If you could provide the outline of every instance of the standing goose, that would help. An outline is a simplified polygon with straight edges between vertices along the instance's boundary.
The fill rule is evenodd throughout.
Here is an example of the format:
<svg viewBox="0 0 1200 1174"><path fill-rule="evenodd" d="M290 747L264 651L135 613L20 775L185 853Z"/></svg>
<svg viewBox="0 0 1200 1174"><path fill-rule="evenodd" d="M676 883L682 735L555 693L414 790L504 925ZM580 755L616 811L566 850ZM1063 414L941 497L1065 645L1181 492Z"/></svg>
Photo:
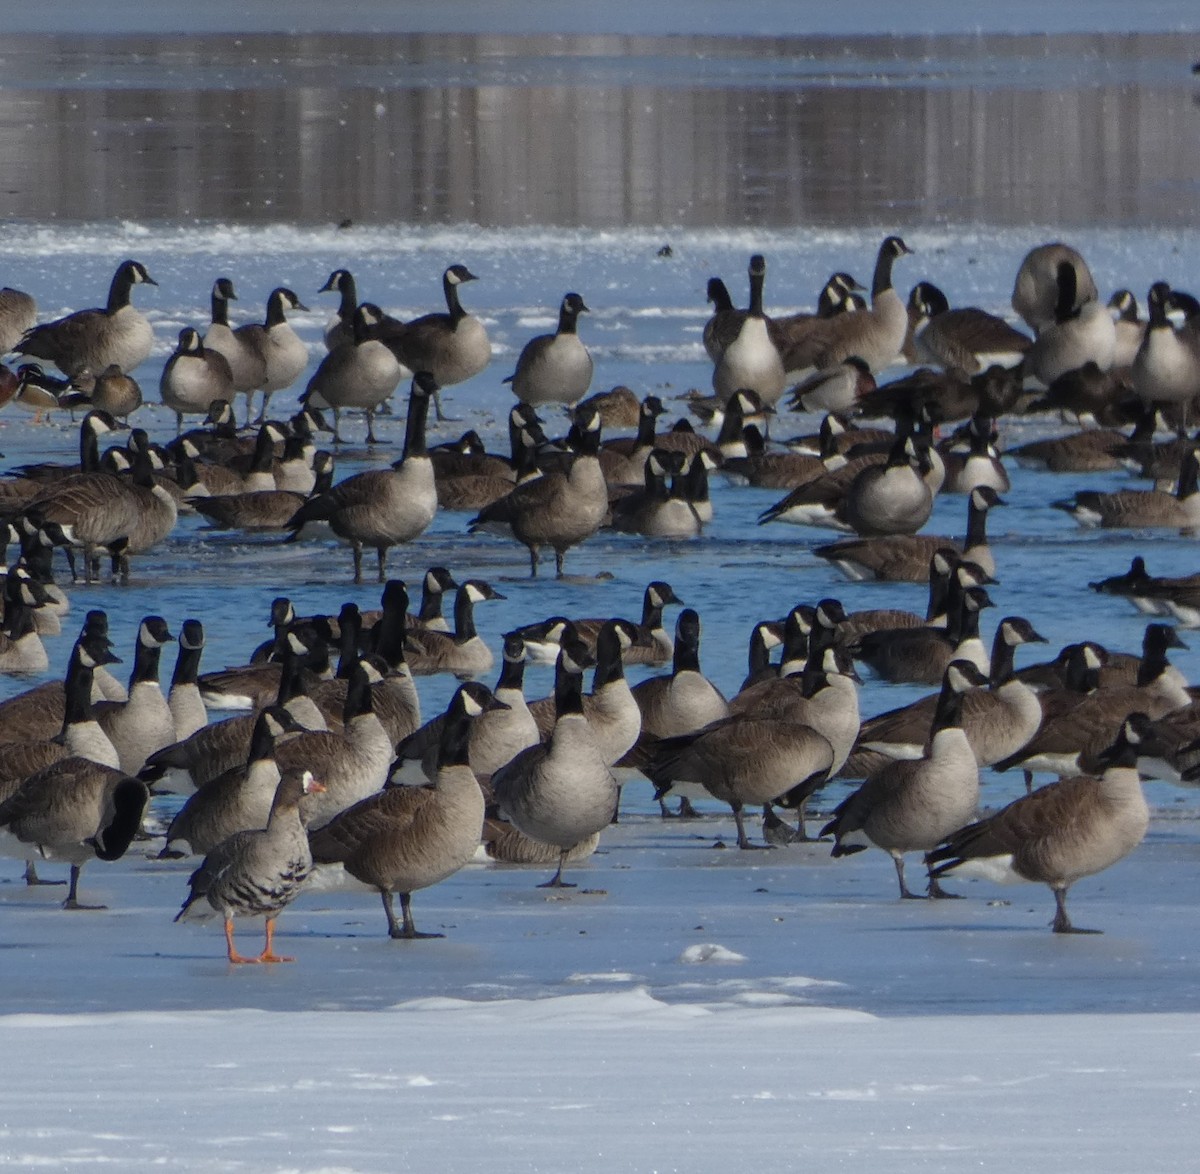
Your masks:
<svg viewBox="0 0 1200 1174"><path fill-rule="evenodd" d="M703 344L710 360L717 364L728 340L736 336L736 328L745 313L736 309L726 284L720 277L713 276L708 279L706 290L706 301L714 306L712 315L705 323L702 333Z"/></svg>
<svg viewBox="0 0 1200 1174"><path fill-rule="evenodd" d="M834 857L848 855L874 845L889 853L894 861L901 898L916 898L905 883L904 854L913 851L929 852L949 834L946 828L958 829L975 814L979 798L979 767L961 725L963 693L987 682L970 662L954 661L947 669L923 757L893 762L871 776L835 810L833 819L822 829L821 836L835 835ZM946 896L931 873L929 885L929 897Z"/></svg>
<svg viewBox="0 0 1200 1174"><path fill-rule="evenodd" d="M265 419L270 397L276 391L290 387L308 364L308 349L286 320L287 310L308 310L294 292L284 287L278 287L268 296L265 322L248 324L240 327L234 332L239 341L251 348L264 362L264 379L258 386L263 392L263 400L258 419L260 423ZM253 389L247 392L248 421Z"/></svg>
<svg viewBox="0 0 1200 1174"><path fill-rule="evenodd" d="M516 539L526 546L530 554L531 577L536 577L541 547L550 546L555 551L556 576L562 579L565 554L568 549L597 532L608 510L607 492L598 457L600 438L599 413L593 411L572 426L571 437L575 455L567 472L554 471L519 485L506 497L481 511L470 523L470 532L498 522L508 522Z"/></svg>
<svg viewBox="0 0 1200 1174"><path fill-rule="evenodd" d="M373 431L374 414L381 404L392 396L404 372L392 349L373 335L373 329L384 317L379 307L371 303L363 303L354 310L351 321L352 335L349 341L340 343L328 352L309 381L304 402L318 408L331 407L334 415L334 444L340 444L340 413L343 408L363 409L367 418L367 444L372 445L379 443Z"/></svg>
<svg viewBox="0 0 1200 1174"><path fill-rule="evenodd" d="M144 617L139 626L127 701L123 703L103 702L98 709L98 720L118 751L121 768L128 774L137 774L151 754L176 742L173 714L160 688L159 668L162 647L174 638L162 617L152 615Z"/></svg>
<svg viewBox="0 0 1200 1174"><path fill-rule="evenodd" d="M1146 714L1136 712L1125 718L1115 742L1099 755L1102 773L1098 778L1074 775L1022 797L991 816L958 830L925 856L933 880L945 875L974 875L997 881L1027 881L1047 884L1055 895L1056 913L1051 927L1055 933L1089 933L1074 926L1066 911L1066 894L1074 881L1103 871L1129 854L1145 837L1150 815L1139 778L1138 757L1163 754L1166 748Z"/></svg>
<svg viewBox="0 0 1200 1174"><path fill-rule="evenodd" d="M1114 352L1114 368L1127 368L1131 366L1147 330L1147 322L1139 317L1139 307L1135 296L1129 289L1122 289L1115 292L1110 298L1107 304L1110 311L1115 313L1116 346Z"/></svg>
<svg viewBox="0 0 1200 1174"><path fill-rule="evenodd" d="M1094 294L1089 299L1077 285L1077 269L1071 262L1063 260L1057 268L1058 297L1052 322L1042 327L1025 356L1025 370L1047 388L1058 377L1091 361L1095 362L1102 372L1112 368L1116 339L1114 323L1106 307L1099 302Z"/></svg>
<svg viewBox="0 0 1200 1174"><path fill-rule="evenodd" d="M0 356L13 350L18 342L36 323L37 308L35 299L29 294L11 287L5 286L0 289Z"/></svg>
<svg viewBox="0 0 1200 1174"><path fill-rule="evenodd" d="M374 547L378 555L378 582L386 581L386 552L391 546L411 541L425 531L437 510L437 497L432 465L427 452L425 433L430 396L436 391L436 383L427 372L417 372L411 386L404 452L390 469L365 471L341 482L328 491L307 501L287 524L294 540L307 522L327 521L334 533L352 544L355 582L361 582L363 547Z"/></svg>
<svg viewBox="0 0 1200 1174"><path fill-rule="evenodd" d="M406 654L413 675L429 675L450 672L461 679L477 676L490 670L494 660L491 650L477 632L474 620L474 606L480 602L506 599L483 580L471 579L458 586L454 607L455 627L452 633L427 630L412 635Z"/></svg>
<svg viewBox="0 0 1200 1174"><path fill-rule="evenodd" d="M557 332L552 335L540 335L527 342L518 359L515 372L506 382L511 382L514 395L520 402L536 406L547 403L575 404L586 395L592 379L593 363L589 352L577 335L577 320L580 313L589 311L581 296L573 292L565 295L561 304Z"/></svg>
<svg viewBox="0 0 1200 1174"><path fill-rule="evenodd" d="M491 786L500 814L529 838L559 848L558 868L554 876L541 887L574 887L561 879L570 850L607 827L615 814L619 796L617 784L598 747L582 708L582 671L591 660L581 642L568 635L560 651L555 680L556 721L549 741L529 747L492 775Z"/></svg>
<svg viewBox="0 0 1200 1174"><path fill-rule="evenodd" d="M540 742L539 728L526 702L523 691L525 648L523 640L514 634L505 636L501 672L494 694L501 707L486 708L470 726L468 762L479 781L486 783L493 773L526 748ZM407 761L418 761L426 779L435 782L438 763L438 752L446 724L452 720L455 700L445 714L439 715L399 743L388 784L396 782Z"/></svg>
<svg viewBox="0 0 1200 1174"><path fill-rule="evenodd" d="M1037 335L1055 322L1060 296L1061 265L1066 264L1072 268L1079 302L1097 301L1099 294L1089 268L1080 253L1070 246L1056 242L1036 247L1025 256L1018 270L1011 299L1013 309Z"/></svg>
<svg viewBox="0 0 1200 1174"><path fill-rule="evenodd" d="M748 271L750 292L749 308L746 312L721 319L715 336L721 352L715 363L712 378L712 388L720 401L728 401L738 390L749 389L755 391L766 405L774 405L781 397L786 385L784 365L763 308L763 291L766 269L765 257L756 253L751 257Z"/></svg>
<svg viewBox="0 0 1200 1174"><path fill-rule="evenodd" d="M232 396L234 388L230 366L224 355L206 346L195 329L188 327L179 332L177 348L165 364L160 381L160 393L163 404L177 415L177 436L181 433L184 414L206 414L212 401Z"/></svg>
<svg viewBox="0 0 1200 1174"><path fill-rule="evenodd" d="M1020 363L1032 340L1000 318L976 307L951 309L944 292L932 283L922 281L910 291L909 306L920 314L914 333L914 343L918 360L969 376L979 373L994 364L1010 369Z"/></svg>
<svg viewBox="0 0 1200 1174"><path fill-rule="evenodd" d="M157 285L141 262L127 260L118 267L111 282L106 307L81 310L60 319L32 327L12 349L16 352L52 362L68 376L73 376L86 367L96 373L115 363L124 371L131 372L148 357L153 346L153 330L147 319L131 305L130 296L134 286L141 283Z"/></svg>
<svg viewBox="0 0 1200 1174"><path fill-rule="evenodd" d="M208 715L198 684L198 674L205 641L203 624L195 619L185 619L178 635L179 649L168 696L168 705L173 721L174 741L182 741L208 724Z"/></svg>
<svg viewBox="0 0 1200 1174"><path fill-rule="evenodd" d="M228 363L232 384L232 393L250 395L266 381L266 362L263 352L253 343L251 335L236 332L230 328L228 318L228 301L237 300L232 281L224 276L215 281L211 295L211 321L204 338L204 349L222 355Z"/></svg>
<svg viewBox="0 0 1200 1174"><path fill-rule="evenodd" d="M189 879L190 892L175 920L188 916L198 901L203 900L223 917L228 960L231 964L291 962L295 959L275 954L273 943L274 923L280 912L296 898L312 870L312 857L301 813L302 799L324 790L309 770L290 770L282 779L277 788L266 827L237 833L214 848ZM239 916L263 916L265 920L265 947L257 959L238 955L234 942L234 919Z"/></svg>
<svg viewBox="0 0 1200 1174"><path fill-rule="evenodd" d="M1151 286L1148 296L1149 319L1145 334L1132 362L1133 388L1142 400L1154 405L1171 404L1180 405L1182 416L1180 435L1186 435L1189 404L1200 392L1200 334L1186 326L1176 329L1167 316L1172 297L1170 285L1161 281Z"/></svg>
<svg viewBox="0 0 1200 1174"><path fill-rule="evenodd" d="M338 309L325 325L323 339L327 351L333 351L337 346L354 340L354 315L359 305L356 282L353 276L348 270L339 268L331 272L325 283L317 292L322 293L331 292L339 294L340 298Z"/></svg>
<svg viewBox="0 0 1200 1174"><path fill-rule="evenodd" d="M447 879L471 860L479 846L484 816L483 793L468 761L472 720L503 706L482 683L468 682L457 690L441 730L436 777L431 788L395 786L364 799L309 835L314 858L318 864L341 863L347 873L381 893L391 939L415 939L444 936L417 931L411 912L411 893ZM402 924L397 922L392 901L397 891L401 898Z"/></svg>
<svg viewBox="0 0 1200 1174"><path fill-rule="evenodd" d="M442 282L447 309L446 313L431 313L409 321L388 340L398 360L411 371L429 371L440 389L464 382L483 371L491 360L491 344L483 323L463 308L458 294L461 284L478 279L465 265L456 263L444 270ZM443 420L439 395L435 400L438 420Z"/></svg>

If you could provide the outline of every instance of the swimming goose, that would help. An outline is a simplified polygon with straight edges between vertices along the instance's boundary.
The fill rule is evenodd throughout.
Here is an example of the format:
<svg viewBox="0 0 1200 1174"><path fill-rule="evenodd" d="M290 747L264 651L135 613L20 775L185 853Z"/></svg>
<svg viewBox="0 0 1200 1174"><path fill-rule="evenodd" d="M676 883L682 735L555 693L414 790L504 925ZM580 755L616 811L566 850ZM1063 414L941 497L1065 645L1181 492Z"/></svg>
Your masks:
<svg viewBox="0 0 1200 1174"><path fill-rule="evenodd" d="M421 372L414 376L410 395L404 452L400 459L387 470L370 470L347 478L325 493L308 500L287 524L294 540L307 522L328 521L335 534L351 543L354 559L354 580L361 583L363 547L370 546L377 550L379 582L386 580L386 552L391 546L413 540L426 530L437 510L437 496L432 467L426 448L425 430L430 396L436 391L436 385L429 373Z"/></svg>
<svg viewBox="0 0 1200 1174"><path fill-rule="evenodd" d="M270 706L259 713L255 719L247 761L217 776L191 795L177 812L169 825L159 859L177 858L184 854L180 845L186 844L190 855L205 855L230 836L243 830L266 827L278 785L282 777L275 755L276 743L289 734L300 732L302 728L282 706Z"/></svg>
<svg viewBox="0 0 1200 1174"><path fill-rule="evenodd" d="M1099 294L1087 264L1079 252L1070 246L1056 242L1035 247L1025 256L1018 270L1011 299L1013 309L1037 335L1055 322L1061 291L1061 265L1068 264L1072 269L1079 303L1098 300Z"/></svg>
<svg viewBox="0 0 1200 1174"><path fill-rule="evenodd" d="M296 513L310 498L326 492L333 487L334 458L328 451L315 454L313 469L315 476L310 493L281 489L252 490L188 498L191 507L208 520L212 529L219 530L237 529L251 532L284 531Z"/></svg>
<svg viewBox="0 0 1200 1174"><path fill-rule="evenodd" d="M1004 502L992 488L980 487L969 493L965 541L961 542L938 536L914 535L896 535L851 539L815 548L813 554L833 564L852 581L866 580L923 583L929 581L931 560L939 549L961 549L961 557L978 565L990 578L996 574L995 560L987 541L986 528L989 511Z"/></svg>
<svg viewBox="0 0 1200 1174"><path fill-rule="evenodd" d="M175 413L177 420L177 436L181 433L184 414L206 413L213 399L226 398L233 394L233 381L229 363L219 351L206 348L199 333L194 328L186 327L179 332L177 348L165 364L160 381L160 395L163 404Z"/></svg>
<svg viewBox="0 0 1200 1174"><path fill-rule="evenodd" d="M1052 472L1098 472L1124 468L1126 454L1133 455L1126 446L1135 446L1139 450L1152 439L1155 427L1155 412L1150 408L1141 413L1129 437L1112 427L1087 427L1067 435L1032 441L1007 450L1005 455L1014 458L1022 467L1043 468ZM1106 378L1093 363L1073 374L1083 374L1089 366L1096 376Z"/></svg>
<svg viewBox="0 0 1200 1174"><path fill-rule="evenodd" d="M979 799L979 768L960 722L964 693L987 682L970 662L954 661L947 668L923 755L920 759L894 761L873 775L837 807L831 820L821 831L821 836L835 835L834 858L861 851L873 845L889 853L894 861L901 898L916 898L905 883L904 854L913 851L928 852L975 814ZM947 896L931 872L928 893L931 898Z"/></svg>
<svg viewBox="0 0 1200 1174"><path fill-rule="evenodd" d="M264 380L256 387L263 391L263 400L258 419L259 424L265 419L270 397L276 391L290 387L308 365L308 348L285 319L287 310L308 310L294 292L284 287L278 287L268 296L264 324L250 323L237 328L234 333L238 340L258 354L265 366ZM248 424L250 404L255 388L247 392Z"/></svg>
<svg viewBox="0 0 1200 1174"><path fill-rule="evenodd" d="M1082 526L1108 528L1164 528L1190 530L1200 525L1200 449L1189 448L1182 461L1176 490L1174 494L1159 490L1120 490L1112 492L1081 490L1072 498L1050 503L1053 507L1068 513Z"/></svg>
<svg viewBox="0 0 1200 1174"><path fill-rule="evenodd" d="M464 265L455 263L443 272L443 291L447 307L446 313L431 313L409 321L400 330L387 340L399 361L410 371L429 371L440 389L466 381L484 370L491 359L491 344L483 323L463 308L459 296L459 286L477 279ZM438 420L443 420L439 396L436 400Z"/></svg>
<svg viewBox="0 0 1200 1174"><path fill-rule="evenodd" d="M714 364L712 387L719 400L726 401L740 390L749 389L757 393L764 404L773 405L781 398L786 386L785 370L779 349L771 333L771 325L763 310L763 291L766 269L765 258L758 253L751 257L748 270L750 293L749 307L746 312L718 318L714 329L715 343L721 350Z"/></svg>
<svg viewBox="0 0 1200 1174"><path fill-rule="evenodd" d="M580 313L589 311L581 296L573 292L565 295L561 305L557 332L552 335L540 335L526 343L517 361L515 372L506 382L511 382L514 395L523 403L534 405L559 402L572 406L586 395L592 379L593 363L589 352L577 335L577 318Z"/></svg>
<svg viewBox="0 0 1200 1174"><path fill-rule="evenodd" d="M949 439L941 444L940 448L945 468L945 476L941 491L950 494L967 494L976 488L987 487L999 493L1007 492L1011 487L1010 479L996 446L998 435L994 419L977 413Z"/></svg>
<svg viewBox="0 0 1200 1174"><path fill-rule="evenodd" d="M450 877L472 859L479 845L484 817L484 797L468 760L472 721L504 706L485 685L471 681L458 688L441 729L436 777L430 788L396 786L369 797L309 834L314 858L320 864L341 863L347 873L381 893L391 939L415 939L444 936L417 931L411 912L411 894ZM393 907L393 896L400 893L402 922L398 924Z"/></svg>
<svg viewBox="0 0 1200 1174"><path fill-rule="evenodd" d="M640 405L636 436L604 441L599 454L602 469L608 485L642 486L645 462L656 445L656 421L667 410L658 396L648 395Z"/></svg>
<svg viewBox="0 0 1200 1174"><path fill-rule="evenodd" d="M490 670L494 659L489 647L476 631L474 620L474 606L480 602L506 599L483 580L471 579L459 585L455 600L455 627L452 633L429 630L413 633L406 651L407 660L414 675L430 675L440 673L451 673L460 679L477 676Z"/></svg>
<svg viewBox="0 0 1200 1174"><path fill-rule="evenodd" d="M193 907L202 900L223 917L228 960L231 964L291 962L295 959L274 953L274 922L282 910L296 898L312 870L312 858L301 812L303 799L322 792L324 786L307 770L293 770L284 775L277 788L266 827L237 833L214 848L189 879L189 894L174 921L193 914ZM240 956L234 944L234 919L239 916L263 916L265 920L265 946L258 958Z"/></svg>
<svg viewBox="0 0 1200 1174"><path fill-rule="evenodd" d="M1139 397L1150 404L1180 404L1182 415L1180 435L1186 435L1189 404L1200 392L1200 335L1186 326L1176 329L1167 315L1172 299L1172 290L1166 282L1160 281L1151 286L1148 296L1149 319L1144 336L1132 362L1133 386Z"/></svg>
<svg viewBox="0 0 1200 1174"><path fill-rule="evenodd" d="M607 491L597 454L600 442L599 413L591 412L571 426L571 438L575 455L568 472L551 472L517 486L508 496L481 511L471 522L469 528L472 533L489 524L504 521L510 522L514 537L529 549L531 577L536 577L540 551L543 546L551 546L555 552L556 576L562 579L565 554L568 549L594 534L600 527L608 508Z"/></svg>
<svg viewBox="0 0 1200 1174"><path fill-rule="evenodd" d="M323 339L327 351L333 351L337 346L354 340L354 315L359 305L356 282L352 274L348 270L339 268L331 272L323 286L316 292L320 293L331 292L340 294L339 306L324 328Z"/></svg>
<svg viewBox="0 0 1200 1174"><path fill-rule="evenodd" d="M365 412L367 420L367 444L372 445L379 443L373 429L374 415L379 406L393 395L405 370L391 348L374 336L373 329L384 317L379 307L371 303L363 303L354 310L351 321L352 335L349 341L340 343L328 352L309 381L304 396L305 402L319 408L332 407L334 418L333 442L340 445L340 413L343 408L355 408Z"/></svg>
<svg viewBox="0 0 1200 1174"><path fill-rule="evenodd" d="M980 876L996 881L1029 881L1047 884L1055 895L1056 913L1051 927L1055 933L1087 933L1073 925L1066 911L1066 894L1076 880L1101 872L1127 855L1145 838L1150 816L1138 771L1138 757L1162 754L1164 745L1146 714L1134 712L1122 722L1117 738L1099 757L1102 772L1099 777L1077 776L1064 779L1016 800L992 816L957 830L925 856L933 879L947 875Z"/></svg>
<svg viewBox="0 0 1200 1174"><path fill-rule="evenodd" d="M159 669L162 647L174 638L162 617L150 615L143 618L139 626L127 701L123 703L103 702L97 707L97 718L118 751L121 768L129 775L137 774L150 755L176 742L173 714L160 688Z"/></svg>
<svg viewBox="0 0 1200 1174"><path fill-rule="evenodd" d="M505 636L501 672L493 696L506 707L484 710L470 727L468 761L476 777L483 782L525 748L540 741L539 728L526 702L523 691L525 645L520 637L511 633ZM397 781L407 762L417 762L429 782L436 779L438 749L446 722L452 719L452 709L435 718L399 742L389 777L389 786Z"/></svg>
<svg viewBox="0 0 1200 1174"><path fill-rule="evenodd" d="M168 706L173 720L174 734L173 741L182 741L208 724L208 716L197 682L200 662L205 642L203 624L195 619L186 619L181 626L178 638L179 650L168 695Z"/></svg>
<svg viewBox="0 0 1200 1174"><path fill-rule="evenodd" d="M17 343L36 323L37 308L35 299L29 294L11 287L5 286L0 289L0 356L13 350Z"/></svg>
<svg viewBox="0 0 1200 1174"><path fill-rule="evenodd" d="M148 357L153 346L153 330L147 319L131 305L130 297L133 287L138 284L157 285L141 262L127 260L118 267L111 282L106 307L81 310L60 319L36 326L29 330L12 349L16 352L52 362L69 377L86 367L97 373L115 362L125 372L131 372Z"/></svg>
<svg viewBox="0 0 1200 1174"><path fill-rule="evenodd" d="M559 849L558 869L552 879L540 887L574 887L561 879L570 850L608 826L616 812L619 790L582 709L582 672L591 660L581 642L567 635L560 651L555 681L556 721L548 742L529 747L492 775L491 786L500 814L526 836Z"/></svg>
<svg viewBox="0 0 1200 1174"><path fill-rule="evenodd" d="M896 441L884 464L865 468L848 487L844 500L836 515L861 536L900 534L913 534L922 527L929 518L933 508L933 495L918 466L918 451L911 436Z"/></svg>
<svg viewBox="0 0 1200 1174"><path fill-rule="evenodd" d="M148 799L146 784L126 776L122 771L75 754L36 771L0 807L0 832L7 847L26 858L32 846L41 857L68 861L70 865L69 891L62 908L72 910L105 908L79 903L78 884L83 864L93 858L109 861L122 857L139 830Z"/></svg>
<svg viewBox="0 0 1200 1174"><path fill-rule="evenodd" d="M233 394L250 395L265 382L267 376L265 355L252 339L253 332L245 334L230 329L228 318L228 302L237 298L232 281L224 276L214 282L211 295L211 321L204 337L205 350L223 355L229 367Z"/></svg>
<svg viewBox="0 0 1200 1174"><path fill-rule="evenodd" d="M1040 328L1036 338L1025 354L1024 370L1047 388L1060 375L1094 361L1102 372L1112 368L1116 337L1114 324L1106 306L1102 305L1094 294L1089 298L1077 287L1077 269L1068 261L1062 261L1057 268L1058 295L1053 322Z"/></svg>
<svg viewBox="0 0 1200 1174"><path fill-rule="evenodd" d="M650 537L674 539L693 538L701 533L702 523L696 509L676 491L668 487L667 477L673 475L676 482L684 464L683 455L656 448L647 457L644 467L644 487L619 499L612 508L612 527L618 531Z"/></svg>
<svg viewBox="0 0 1200 1174"><path fill-rule="evenodd" d="M1110 298L1107 304L1109 311L1115 313L1116 346L1114 352L1114 368L1125 368L1131 366L1147 329L1147 323L1139 317L1139 307L1135 296L1129 289L1122 289L1115 292Z"/></svg>
<svg viewBox="0 0 1200 1174"><path fill-rule="evenodd" d="M930 282L921 281L910 291L909 306L918 310L919 319L913 334L917 360L971 376L995 364L1011 369L1019 363L1033 340L1000 318L976 307L951 309L944 292Z"/></svg>

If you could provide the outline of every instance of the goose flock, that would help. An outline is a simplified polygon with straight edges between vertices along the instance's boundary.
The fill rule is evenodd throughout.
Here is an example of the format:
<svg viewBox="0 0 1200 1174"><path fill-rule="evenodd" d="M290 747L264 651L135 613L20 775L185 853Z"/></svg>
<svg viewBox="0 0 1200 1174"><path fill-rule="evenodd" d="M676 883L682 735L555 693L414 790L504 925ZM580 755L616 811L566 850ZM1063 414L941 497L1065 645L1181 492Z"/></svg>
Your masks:
<svg viewBox="0 0 1200 1174"><path fill-rule="evenodd" d="M6 546L0 668L13 682L0 706L0 843L33 886L56 860L70 864L66 909L82 909L81 869L140 849L163 864L193 858L178 917L220 915L230 963L290 961L274 951L274 920L317 873L346 875L380 895L391 938L419 939L412 896L478 860L545 869L555 891L594 853L639 779L669 820L727 808L740 847L849 855L873 847L893 859L901 898L943 898L957 875L1042 883L1055 894L1054 931L1078 932L1065 907L1068 889L1134 852L1150 825L1143 778L1187 784L1200 777L1200 701L1168 655L1200 621L1198 576L1151 576L1155 547L1094 582L1080 606L1122 595L1148 620L1139 649L1067 641L1015 610L1021 596L987 530L1028 467L1070 474L1132 470L1154 482L1142 490L1111 481L1051 503L1082 527L1188 538L1200 523L1200 438L1188 435L1200 391L1200 302L1162 279L1149 288L1144 321L1129 289L1104 300L1084 256L1061 242L1032 248L1013 277L1010 318L950 301L918 274L905 300L892 281L921 254L897 235L879 244L869 287L842 270L827 278L812 312L770 315L767 257L750 257L745 310L714 274L703 336L712 386L691 391L675 424L665 389L591 392L596 366L579 326L590 307L576 291L561 296L556 330L525 340L495 393L508 451L490 452L476 428L436 445L428 432L447 423L441 390L497 374L486 322L463 305L460 288L478 278L457 261L443 270L444 309L404 321L363 300L348 268L311 287L341 299L315 354L295 324L307 308L291 287L272 289L263 320L230 328L231 278L213 280L208 323L184 326L161 374L156 414L133 375L154 349L154 330L132 295L157 283L136 259L118 266L105 305L41 323L31 295L0 289L1 398L71 430L79 461L16 463L0 479L0 534ZM131 631L108 622L165 546L204 548L231 530L237 538L218 547L233 577L239 560L303 554L303 581L260 606L272 638L202 672L210 616L143 614ZM759 615L729 596L716 623L749 641L744 681L705 661L702 612L667 582L671 566L714 569L713 519L741 494L754 503L750 539L808 567L804 598L778 597ZM563 604L603 579L566 575L575 548L602 542L616 579L622 564L663 567L608 615ZM927 593L923 611L846 606L868 581ZM394 462L375 464L392 402L405 405L403 446ZM235 918L264 918L265 948L249 958L234 947ZM952 537L924 533L940 499L957 495L962 528ZM354 599L339 598L331 538L351 547ZM996 803L996 776L1020 768L1026 791L1006 806ZM1050 419L1064 427L1007 451L1001 437ZM553 664L549 695L526 698L527 669ZM365 415L367 451L345 446L343 416ZM358 586L372 551L381 606L368 608ZM68 649L72 593L94 606ZM802 433L786 440L788 410L823 414ZM162 652L178 648L170 687L160 684ZM923 894L906 880L906 857L925 869ZM554 552L556 582L539 579L543 552ZM1043 662L1017 663L1036 644L1052 645ZM475 613L503 613L500 638ZM763 840L754 839L746 814L761 811ZM128 657L127 685L110 667Z"/></svg>

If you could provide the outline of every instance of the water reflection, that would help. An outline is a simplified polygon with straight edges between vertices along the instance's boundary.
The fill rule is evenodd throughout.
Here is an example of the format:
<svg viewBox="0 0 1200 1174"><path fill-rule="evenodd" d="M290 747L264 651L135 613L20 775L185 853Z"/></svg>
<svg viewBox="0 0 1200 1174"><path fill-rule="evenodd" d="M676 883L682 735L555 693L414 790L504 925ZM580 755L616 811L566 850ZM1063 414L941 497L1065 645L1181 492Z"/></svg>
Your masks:
<svg viewBox="0 0 1200 1174"><path fill-rule="evenodd" d="M205 36L190 37L12 37L0 52L0 218L364 222L475 222L487 225L824 225L911 222L1189 224L1200 188L1200 160L1188 38L1163 36L787 39L448 36Z"/></svg>

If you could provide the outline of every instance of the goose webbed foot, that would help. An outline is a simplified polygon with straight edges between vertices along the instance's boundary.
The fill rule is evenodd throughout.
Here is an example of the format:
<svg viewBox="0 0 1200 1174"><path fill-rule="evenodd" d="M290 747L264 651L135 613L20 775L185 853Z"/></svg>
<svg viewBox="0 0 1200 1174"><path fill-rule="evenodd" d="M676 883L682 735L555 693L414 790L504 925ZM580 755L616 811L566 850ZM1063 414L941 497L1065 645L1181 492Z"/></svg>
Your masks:
<svg viewBox="0 0 1200 1174"><path fill-rule="evenodd" d="M24 877L26 885L30 887L37 886L58 886L65 885L67 882L63 880L48 880L40 878L37 872L35 862L30 860L26 862Z"/></svg>
<svg viewBox="0 0 1200 1174"><path fill-rule="evenodd" d="M1056 905L1056 914L1051 926L1054 933L1062 934L1093 935L1102 933L1103 931L1093 929L1079 928L1072 924L1066 910L1066 889L1055 889Z"/></svg>
<svg viewBox="0 0 1200 1174"><path fill-rule="evenodd" d="M562 874L566 861L568 853L568 849L562 849L560 852L558 868L555 874L549 881L539 884L537 888L577 888L576 884L563 881Z"/></svg>
<svg viewBox="0 0 1200 1174"><path fill-rule="evenodd" d="M931 875L929 878L928 891L928 897L931 899L962 899L962 895L950 892L942 888L938 880Z"/></svg>
<svg viewBox="0 0 1200 1174"><path fill-rule="evenodd" d="M740 804L733 807L737 833L737 845L740 850L768 850L772 845L754 843L750 841L745 831L742 808Z"/></svg>

